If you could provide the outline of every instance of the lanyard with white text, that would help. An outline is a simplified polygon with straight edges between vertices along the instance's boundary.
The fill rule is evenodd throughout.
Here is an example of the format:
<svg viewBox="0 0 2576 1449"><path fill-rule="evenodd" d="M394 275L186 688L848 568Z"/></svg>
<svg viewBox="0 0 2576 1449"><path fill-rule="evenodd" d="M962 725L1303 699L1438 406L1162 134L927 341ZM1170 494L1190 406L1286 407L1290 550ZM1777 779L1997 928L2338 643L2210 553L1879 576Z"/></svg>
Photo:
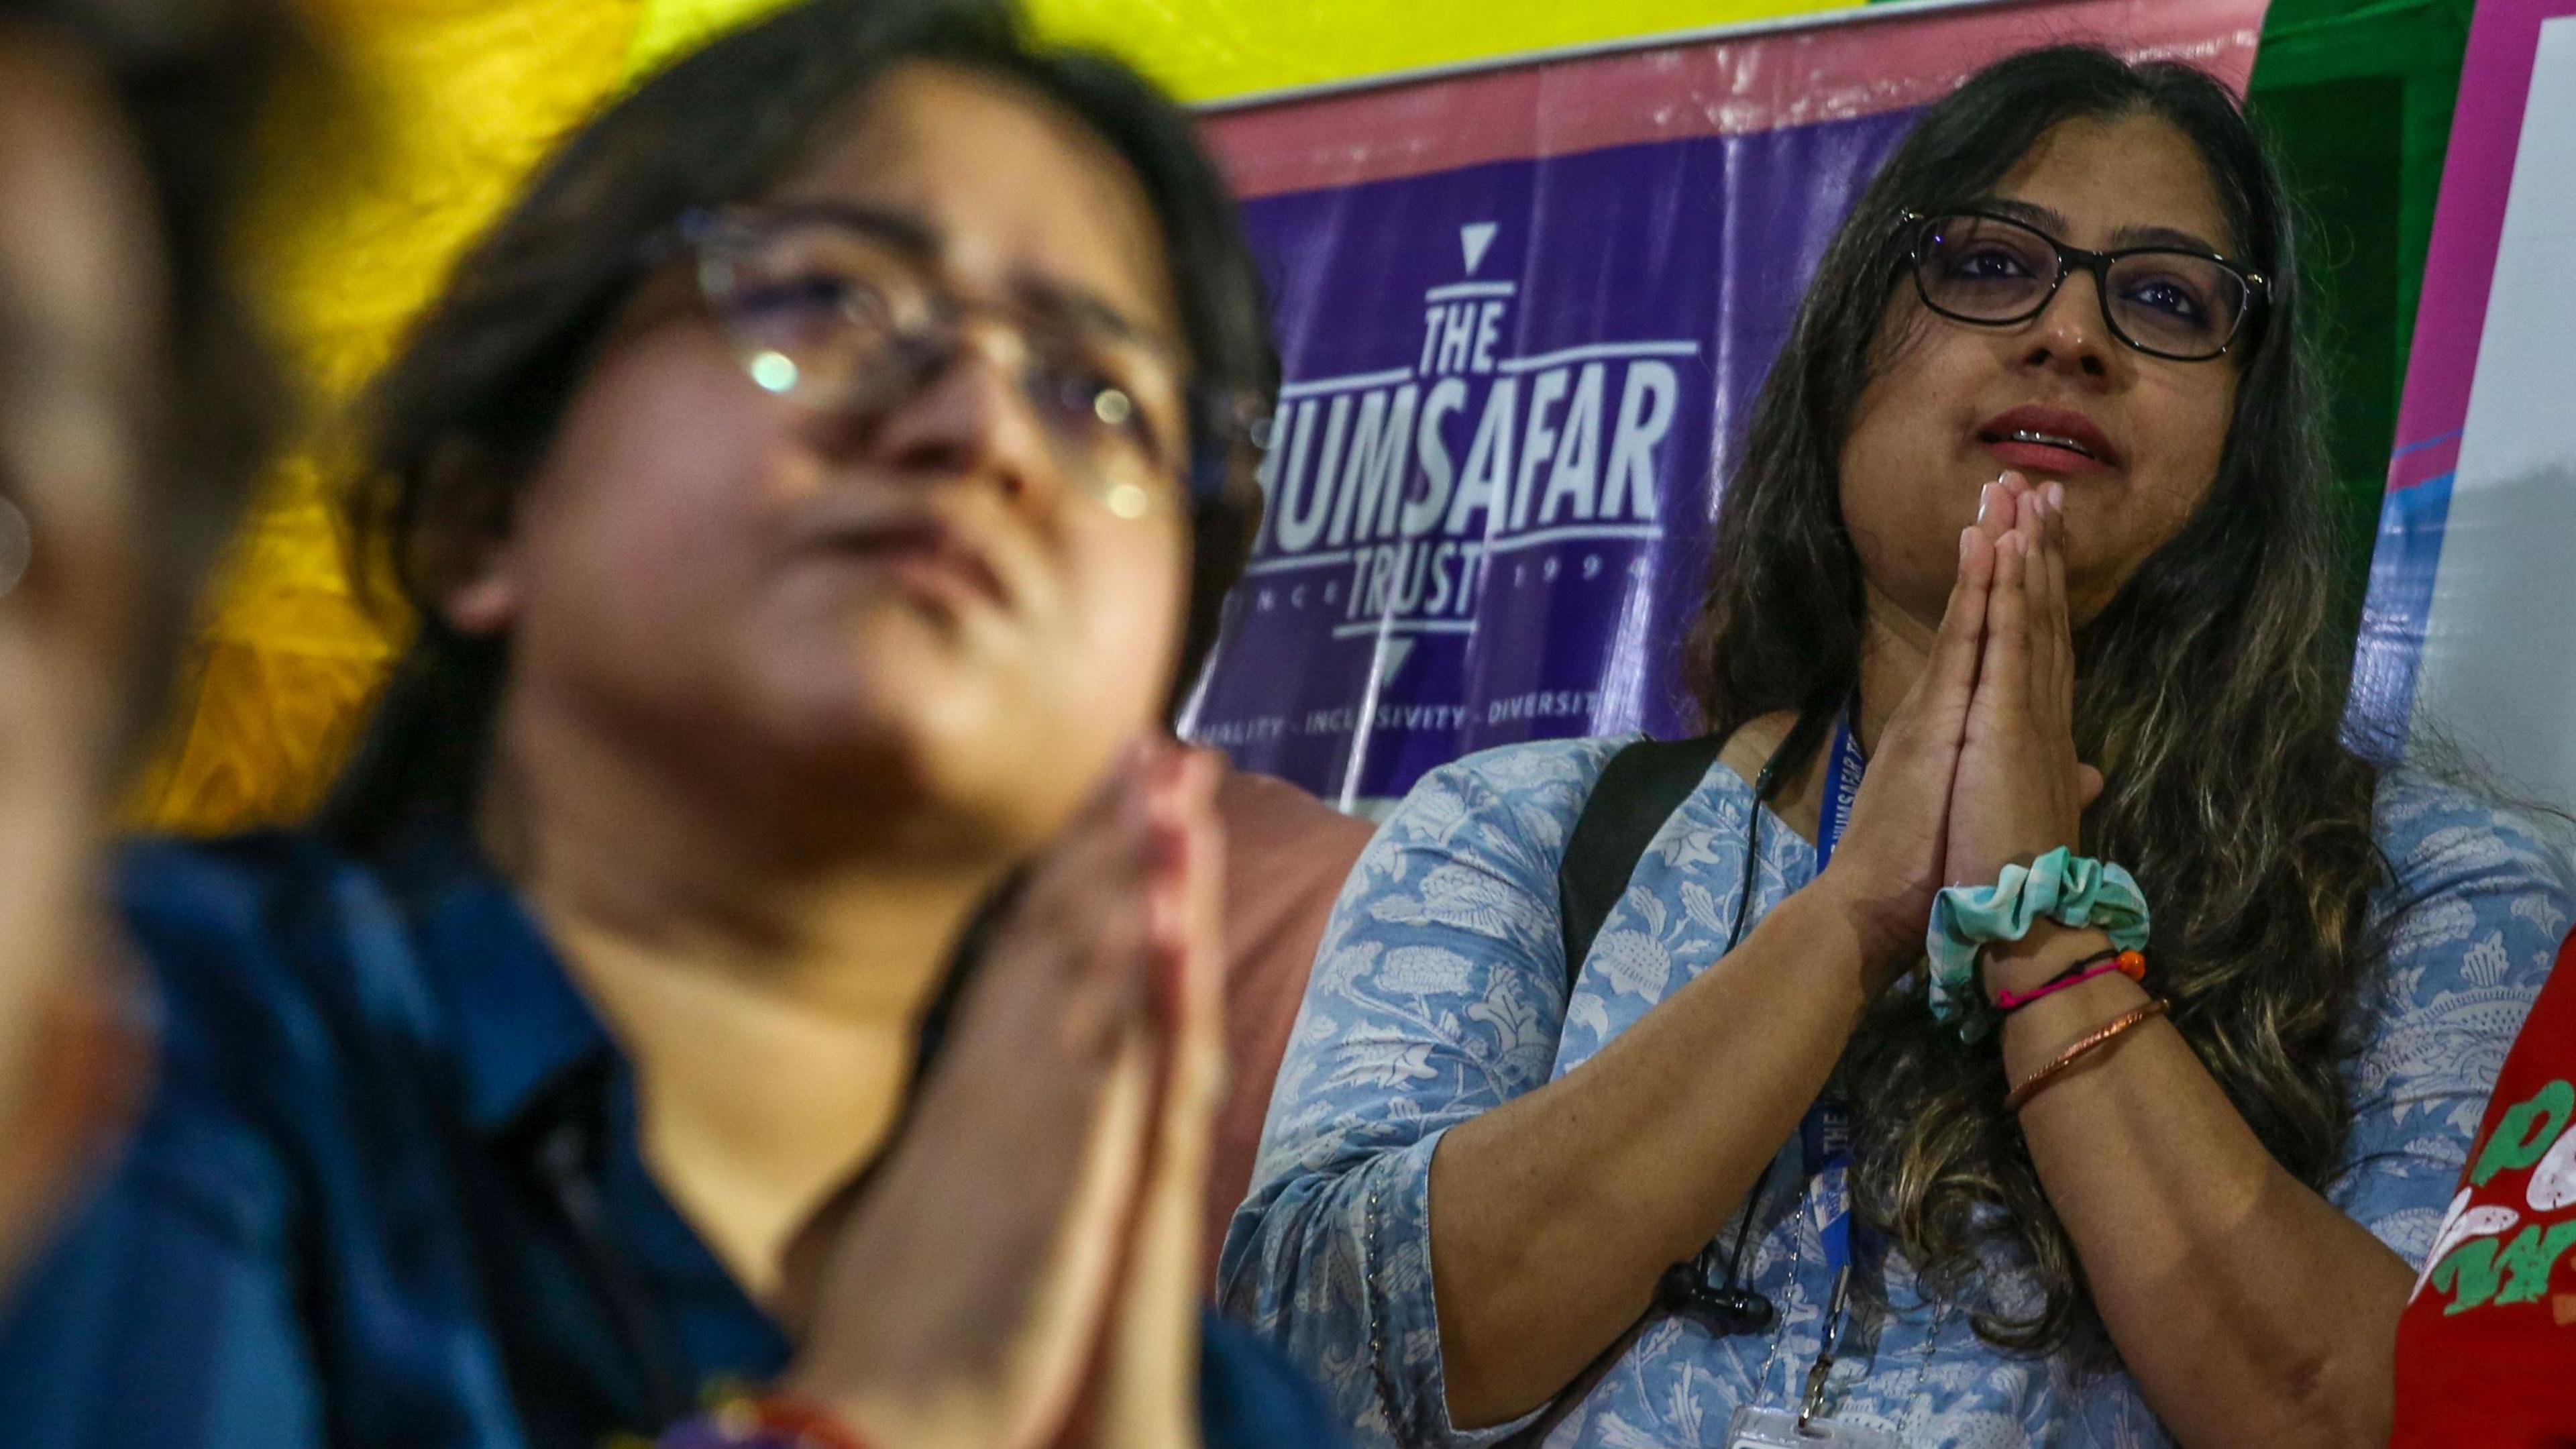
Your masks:
<svg viewBox="0 0 2576 1449"><path fill-rule="evenodd" d="M1817 871L1823 872L1848 825L1867 762L1858 745L1853 727L1852 711L1843 711L1836 725L1827 767L1817 840Z"/></svg>
<svg viewBox="0 0 2576 1449"><path fill-rule="evenodd" d="M1848 1109L1830 1094L1816 1101L1801 1125L1802 1163L1810 1177L1809 1211L1820 1237L1831 1288L1818 1354L1805 1380L1799 1422L1802 1429L1818 1412L1846 1312L1853 1259L1849 1187L1851 1129ZM1821 873L1847 827L1867 762L1857 743L1849 708L1837 722L1826 772L1817 839L1817 869Z"/></svg>

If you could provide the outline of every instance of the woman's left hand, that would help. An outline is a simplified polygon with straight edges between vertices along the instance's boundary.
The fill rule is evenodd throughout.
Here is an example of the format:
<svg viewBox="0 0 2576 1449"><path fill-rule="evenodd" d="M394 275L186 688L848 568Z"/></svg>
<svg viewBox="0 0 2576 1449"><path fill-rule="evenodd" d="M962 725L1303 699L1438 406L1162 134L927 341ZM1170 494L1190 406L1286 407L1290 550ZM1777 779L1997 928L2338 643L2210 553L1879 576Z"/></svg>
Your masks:
<svg viewBox="0 0 2576 1449"><path fill-rule="evenodd" d="M1222 830L1214 811L1214 760L1159 741L1136 749L1118 776L1033 866L1026 885L996 926L911 1122L891 1145L882 1170L846 1188L791 1245L782 1315L799 1326L800 1351L780 1388L842 1416L876 1442L928 1449L1196 1449L1200 1306L1206 1283L1197 1228L1223 1071Z"/></svg>
<svg viewBox="0 0 2576 1449"><path fill-rule="evenodd" d="M1952 796L1944 870L1948 885L1992 884L2005 864L2026 863L2055 848L2078 843L2082 810L2101 792L2101 774L2078 760L2072 733L2074 661L2065 591L2063 489L2055 483L2035 490L2018 474L2008 473L1986 489L1980 519L2005 528L1998 540L1982 656Z"/></svg>
<svg viewBox="0 0 2576 1449"><path fill-rule="evenodd" d="M1081 1399L1053 1449L1195 1449L1200 1444L1197 1390L1201 1360L1200 1315L1208 1277L1197 1226L1204 1209L1215 1120L1225 1084L1223 913L1224 839L1215 804L1219 757L1201 750L1175 750L1168 759L1149 810L1159 847L1145 886L1153 1032L1160 1079L1154 1125L1120 1265L1120 1280Z"/></svg>

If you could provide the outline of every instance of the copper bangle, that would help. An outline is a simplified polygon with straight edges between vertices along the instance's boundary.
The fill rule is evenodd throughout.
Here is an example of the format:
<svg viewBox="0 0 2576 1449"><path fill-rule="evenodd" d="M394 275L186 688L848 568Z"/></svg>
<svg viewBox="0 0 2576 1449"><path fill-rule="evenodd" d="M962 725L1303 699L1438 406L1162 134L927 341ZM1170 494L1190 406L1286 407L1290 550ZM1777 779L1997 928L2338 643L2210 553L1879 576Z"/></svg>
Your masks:
<svg viewBox="0 0 2576 1449"><path fill-rule="evenodd" d="M2004 1104L2008 1112L2016 1112L2043 1088L2082 1059L2135 1027L2166 1014L2170 1003L2158 997L2125 1013L2069 1045L2050 1061L2013 1086L2007 1094Z"/></svg>

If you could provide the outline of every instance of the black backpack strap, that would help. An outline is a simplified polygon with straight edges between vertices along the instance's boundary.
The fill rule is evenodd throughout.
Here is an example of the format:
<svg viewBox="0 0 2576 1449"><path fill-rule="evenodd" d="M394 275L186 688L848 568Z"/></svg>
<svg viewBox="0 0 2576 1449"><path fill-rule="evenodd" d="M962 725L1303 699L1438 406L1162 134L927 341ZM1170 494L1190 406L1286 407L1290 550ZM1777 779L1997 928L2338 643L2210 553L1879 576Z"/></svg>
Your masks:
<svg viewBox="0 0 2576 1449"><path fill-rule="evenodd" d="M1570 833L1558 873L1560 926L1565 955L1565 979L1569 996L1600 927L1625 890L1639 860L1661 826L1701 784L1720 753L1723 737L1710 734L1677 741L1638 740L1616 751L1605 766Z"/></svg>
<svg viewBox="0 0 2576 1449"><path fill-rule="evenodd" d="M1639 740L1618 750L1606 764L1576 820L1558 869L1559 907L1568 998L1596 936L1658 830L1703 781L1722 750L1725 737L1714 733L1679 741ZM1537 1419L1499 1443L1495 1449L1536 1449L1585 1399L1628 1350L1660 1310L1651 1307L1553 1398ZM1835 715L1831 708L1807 710L1766 763L1753 785L1755 810L1771 799L1783 768L1803 768Z"/></svg>
<svg viewBox="0 0 2576 1449"><path fill-rule="evenodd" d="M1569 998L1596 935L1658 830L1702 782L1722 749L1724 736L1709 734L1678 741L1637 740L1611 755L1571 830L1558 870L1559 915ZM1495 1449L1536 1449L1589 1394L1653 1319L1651 1311L1631 1325L1553 1398L1536 1420L1502 1441Z"/></svg>

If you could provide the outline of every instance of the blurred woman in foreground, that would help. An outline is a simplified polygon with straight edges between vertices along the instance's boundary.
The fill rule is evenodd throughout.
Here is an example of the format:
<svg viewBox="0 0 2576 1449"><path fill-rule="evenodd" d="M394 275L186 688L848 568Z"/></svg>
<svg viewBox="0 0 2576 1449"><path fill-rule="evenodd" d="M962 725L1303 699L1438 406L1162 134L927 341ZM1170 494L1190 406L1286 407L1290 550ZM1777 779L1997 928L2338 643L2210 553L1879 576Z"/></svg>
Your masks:
<svg viewBox="0 0 2576 1449"><path fill-rule="evenodd" d="M150 1029L107 906L104 855L115 790L132 765L169 675L192 593L259 457L272 417L271 373L219 277L218 244L243 129L284 41L266 11L249 5L159 6L11 0L0 3L0 1300L83 1164L99 1155L144 1089Z"/></svg>
<svg viewBox="0 0 2576 1449"><path fill-rule="evenodd" d="M1220 863L1205 763L1157 742L1173 688L1239 562L1256 498L1238 444L1273 383L1256 282L1223 191L1179 111L1114 63L1031 51L996 6L827 0L788 9L673 66L584 126L459 270L376 391L358 536L419 611L421 629L320 829L137 852L123 876L127 913L168 998L166 1079L124 1172L38 1281L0 1361L1 1439L29 1444L591 1446L620 1433L694 1444L1310 1443L1323 1435L1294 1381L1240 1338L1201 1335L1194 1223L1218 1068L1214 895Z"/></svg>

